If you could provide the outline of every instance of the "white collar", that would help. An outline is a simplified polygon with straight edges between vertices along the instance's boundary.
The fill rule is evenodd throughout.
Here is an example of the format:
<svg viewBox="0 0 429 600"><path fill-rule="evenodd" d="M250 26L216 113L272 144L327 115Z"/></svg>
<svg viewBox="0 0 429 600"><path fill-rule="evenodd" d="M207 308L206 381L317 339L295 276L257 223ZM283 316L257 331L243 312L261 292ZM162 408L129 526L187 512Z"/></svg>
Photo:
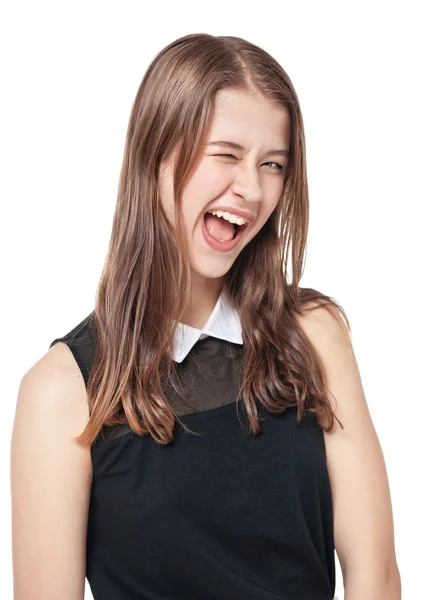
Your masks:
<svg viewBox="0 0 429 600"><path fill-rule="evenodd" d="M173 358L178 363L183 361L197 341L202 337L211 336L238 344L243 344L240 318L237 312L226 299L225 295L221 293L212 312L203 328L199 329L179 322L173 340Z"/></svg>

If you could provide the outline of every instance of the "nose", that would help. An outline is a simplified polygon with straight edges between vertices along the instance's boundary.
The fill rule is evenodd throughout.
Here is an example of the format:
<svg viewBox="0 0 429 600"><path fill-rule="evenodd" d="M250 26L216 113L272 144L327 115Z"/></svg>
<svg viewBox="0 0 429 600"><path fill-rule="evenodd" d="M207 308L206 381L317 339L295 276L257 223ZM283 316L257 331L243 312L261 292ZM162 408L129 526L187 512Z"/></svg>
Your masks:
<svg viewBox="0 0 429 600"><path fill-rule="evenodd" d="M239 195L248 203L257 202L261 202L262 198L262 191L259 180L258 169L246 168L236 169L234 180L231 186L231 189L234 195Z"/></svg>

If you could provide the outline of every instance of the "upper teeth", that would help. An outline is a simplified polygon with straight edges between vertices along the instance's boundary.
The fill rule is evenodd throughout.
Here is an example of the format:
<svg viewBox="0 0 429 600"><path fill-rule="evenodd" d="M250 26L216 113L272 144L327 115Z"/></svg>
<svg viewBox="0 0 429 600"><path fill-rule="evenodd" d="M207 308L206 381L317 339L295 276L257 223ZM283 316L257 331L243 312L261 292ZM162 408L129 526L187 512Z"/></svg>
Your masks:
<svg viewBox="0 0 429 600"><path fill-rule="evenodd" d="M239 216L233 213L230 213L226 211L218 210L215 210L211 211L207 211L212 214L213 214L218 217L221 217L226 220L232 223L234 223L238 225L242 225L249 222L247 218Z"/></svg>

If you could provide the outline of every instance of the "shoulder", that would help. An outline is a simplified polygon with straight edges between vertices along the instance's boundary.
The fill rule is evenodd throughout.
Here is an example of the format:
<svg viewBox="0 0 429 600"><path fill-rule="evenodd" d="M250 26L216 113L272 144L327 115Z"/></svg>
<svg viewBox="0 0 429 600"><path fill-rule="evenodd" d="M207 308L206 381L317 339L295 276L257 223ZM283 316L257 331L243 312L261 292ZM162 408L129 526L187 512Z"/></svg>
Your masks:
<svg viewBox="0 0 429 600"><path fill-rule="evenodd" d="M360 573L366 570L381 577L395 562L392 507L385 463L380 443L371 417L350 336L339 311L334 307L315 307L299 317L299 322L317 353L322 365L329 399L333 400L332 407L344 430L335 419L333 429L329 432L324 431L327 463L332 490L335 527L335 545L344 575L353 571Z"/></svg>
<svg viewBox="0 0 429 600"><path fill-rule="evenodd" d="M317 348L325 353L338 349L338 345L346 349L350 352L352 349L351 334L338 307L332 304L321 306L316 301L312 301L305 304L303 308L303 314L298 316L297 318L302 328L313 344L317 345Z"/></svg>
<svg viewBox="0 0 429 600"><path fill-rule="evenodd" d="M64 342L58 342L53 346L23 375L19 384L15 413L14 431L19 434L17 439L24 444L32 437L35 441L38 435L41 442L45 435L56 441L59 449L63 448L67 453L69 446L74 447L73 437L78 436L83 430L89 419L89 408L85 383L80 369L69 347ZM82 462L81 466L91 471L91 465L89 451L75 445Z"/></svg>
<svg viewBox="0 0 429 600"><path fill-rule="evenodd" d="M66 344L58 342L23 375L19 387L11 440L11 453L12 542L13 548L14 588L19 597L40 597L47 594L51 597L60 597L66 588L74 598L83 597L83 588L85 576L85 547L87 520L92 479L92 468L90 448L79 446L74 439L82 432L89 418L89 411L84 380L72 354Z"/></svg>
<svg viewBox="0 0 429 600"><path fill-rule="evenodd" d="M362 436L374 437L374 431L352 342L350 331L344 322L343 317L339 309L334 306L328 306L318 307L314 305L298 319L303 330L317 354L323 370L324 381L332 407L336 415L343 425L344 430L335 419L333 429L330 433L325 432L326 441L330 449L346 440L353 438L355 442Z"/></svg>
<svg viewBox="0 0 429 600"><path fill-rule="evenodd" d="M335 305L321 306L311 303L298 319L303 330L318 356L323 372L325 386L332 409L344 428L344 430L335 418L333 428L330 432L324 432L328 451L333 451L334 444L339 444L341 440L346 440L358 436L364 432L370 437L375 436L369 411L353 346L351 332L344 320L342 312Z"/></svg>
<svg viewBox="0 0 429 600"><path fill-rule="evenodd" d="M315 351L321 363L323 370L328 391L333 394L338 408L337 416L341 420L339 413L344 411L338 405L339 395L345 403L349 399L341 393L335 395L335 391L342 392L338 387L341 380L346 384L354 384L355 388L359 387L359 373L352 342L351 332L341 312L335 305L319 306L314 302L307 305L303 314L296 317L301 327ZM336 420L334 428L339 426Z"/></svg>
<svg viewBox="0 0 429 600"><path fill-rule="evenodd" d="M65 410L75 411L77 419L83 421L89 418L89 413L85 383L81 371L71 350L65 342L58 341L23 375L20 384L18 400L28 403L38 403L40 410L47 409L55 416L58 410L61 414Z"/></svg>

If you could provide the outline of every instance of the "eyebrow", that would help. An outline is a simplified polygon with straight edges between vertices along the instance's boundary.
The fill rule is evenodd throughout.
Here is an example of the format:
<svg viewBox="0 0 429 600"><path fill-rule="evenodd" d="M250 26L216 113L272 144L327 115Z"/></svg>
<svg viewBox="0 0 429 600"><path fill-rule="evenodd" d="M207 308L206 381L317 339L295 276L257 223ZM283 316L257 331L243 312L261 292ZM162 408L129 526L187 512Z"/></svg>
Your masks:
<svg viewBox="0 0 429 600"><path fill-rule="evenodd" d="M208 142L205 146L218 146L222 147L231 148L237 151L242 152L246 150L243 146L237 143L230 141L219 140L217 141ZM285 156L289 156L289 149L275 149L267 151L266 154L280 154Z"/></svg>

